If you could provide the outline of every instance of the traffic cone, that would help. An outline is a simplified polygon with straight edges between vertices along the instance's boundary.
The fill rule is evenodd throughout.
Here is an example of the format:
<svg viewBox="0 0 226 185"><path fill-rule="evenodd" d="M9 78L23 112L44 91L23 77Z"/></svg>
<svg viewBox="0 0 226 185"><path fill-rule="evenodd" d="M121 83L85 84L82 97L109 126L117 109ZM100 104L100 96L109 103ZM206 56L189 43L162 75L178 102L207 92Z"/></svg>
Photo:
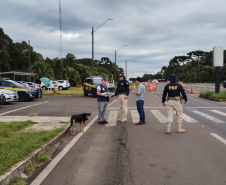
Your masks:
<svg viewBox="0 0 226 185"><path fill-rule="evenodd" d="M151 82L149 85L149 91L148 89L149 92L154 90L153 84Z"/></svg>
<svg viewBox="0 0 226 185"><path fill-rule="evenodd" d="M145 87L147 87L147 82L145 80Z"/></svg>
<svg viewBox="0 0 226 185"><path fill-rule="evenodd" d="M50 93L50 92L48 87L48 92L46 93Z"/></svg>
<svg viewBox="0 0 226 185"><path fill-rule="evenodd" d="M189 90L189 88L188 86L187 93L191 92Z"/></svg>
<svg viewBox="0 0 226 185"><path fill-rule="evenodd" d="M189 93L193 94L193 91L191 86L191 92Z"/></svg>

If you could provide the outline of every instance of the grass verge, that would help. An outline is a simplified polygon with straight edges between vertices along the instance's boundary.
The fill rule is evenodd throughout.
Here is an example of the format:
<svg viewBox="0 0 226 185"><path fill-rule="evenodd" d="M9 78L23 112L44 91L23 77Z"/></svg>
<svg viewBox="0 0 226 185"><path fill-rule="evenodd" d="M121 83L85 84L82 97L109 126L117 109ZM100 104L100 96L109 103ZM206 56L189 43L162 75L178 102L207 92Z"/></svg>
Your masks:
<svg viewBox="0 0 226 185"><path fill-rule="evenodd" d="M208 92L201 92L199 96L199 97L213 101L225 101L226 99L226 91L221 92L217 93L210 91L206 91Z"/></svg>
<svg viewBox="0 0 226 185"><path fill-rule="evenodd" d="M0 167L0 175L1 175L8 171L14 165L21 161L27 157L35 150L41 148L44 144L48 142L59 134L64 128L64 127L55 129L50 131L29 132L26 132L23 130L33 124L37 124L35 122L29 121L24 121L22 122L12 122L8 123L2 122L0 124L0 162L1 160Z"/></svg>
<svg viewBox="0 0 226 185"><path fill-rule="evenodd" d="M71 87L67 90L65 90L59 91L59 94L53 92L55 91L53 90L48 93L48 92L47 90L43 90L43 95L46 96L60 96L64 95L62 96L69 95L82 95L83 93L83 89L81 88Z"/></svg>

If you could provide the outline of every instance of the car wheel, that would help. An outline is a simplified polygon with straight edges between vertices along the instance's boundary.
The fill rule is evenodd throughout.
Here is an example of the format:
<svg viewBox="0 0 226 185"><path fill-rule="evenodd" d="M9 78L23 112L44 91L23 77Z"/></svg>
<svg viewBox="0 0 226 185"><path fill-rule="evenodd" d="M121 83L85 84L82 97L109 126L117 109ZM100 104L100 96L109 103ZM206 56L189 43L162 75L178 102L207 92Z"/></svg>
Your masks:
<svg viewBox="0 0 226 185"><path fill-rule="evenodd" d="M92 92L93 99L94 98L98 97L97 96L96 91L96 89L93 89Z"/></svg>
<svg viewBox="0 0 226 185"><path fill-rule="evenodd" d="M40 89L38 89L39 94L39 98L42 98L42 90Z"/></svg>
<svg viewBox="0 0 226 185"><path fill-rule="evenodd" d="M48 90L47 89L45 86L42 86L43 91L44 90Z"/></svg>
<svg viewBox="0 0 226 185"><path fill-rule="evenodd" d="M2 95L1 104L6 104L6 99L4 95Z"/></svg>
<svg viewBox="0 0 226 185"><path fill-rule="evenodd" d="M83 88L84 94L84 96L88 96L88 94L86 90L84 89Z"/></svg>
<svg viewBox="0 0 226 185"><path fill-rule="evenodd" d="M63 90L63 87L62 86L58 86L60 87L57 89L62 90Z"/></svg>
<svg viewBox="0 0 226 185"><path fill-rule="evenodd" d="M29 98L27 94L23 92L19 92L21 93L18 93L19 99L19 101L24 102L28 101Z"/></svg>

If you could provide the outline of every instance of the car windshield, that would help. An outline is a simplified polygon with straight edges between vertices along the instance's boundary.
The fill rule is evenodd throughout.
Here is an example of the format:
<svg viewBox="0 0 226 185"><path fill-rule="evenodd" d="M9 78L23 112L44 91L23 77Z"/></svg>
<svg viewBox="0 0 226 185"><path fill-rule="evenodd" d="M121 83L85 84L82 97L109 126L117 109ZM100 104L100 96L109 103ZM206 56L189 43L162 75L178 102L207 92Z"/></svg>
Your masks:
<svg viewBox="0 0 226 185"><path fill-rule="evenodd" d="M8 81L17 87L19 87L23 88L25 87L21 84L17 82L13 81Z"/></svg>
<svg viewBox="0 0 226 185"><path fill-rule="evenodd" d="M101 84L101 80L103 79L99 78L97 79L93 79L93 83L96 84Z"/></svg>

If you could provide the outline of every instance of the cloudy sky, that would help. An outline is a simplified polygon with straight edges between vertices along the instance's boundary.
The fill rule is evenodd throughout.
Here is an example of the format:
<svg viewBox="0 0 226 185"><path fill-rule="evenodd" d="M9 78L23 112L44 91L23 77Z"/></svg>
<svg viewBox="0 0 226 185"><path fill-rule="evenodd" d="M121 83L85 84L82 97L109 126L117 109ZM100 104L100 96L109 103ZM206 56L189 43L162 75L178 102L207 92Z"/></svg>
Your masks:
<svg viewBox="0 0 226 185"><path fill-rule="evenodd" d="M109 57L113 63L115 60L115 49L117 52L117 64L121 67L125 69L125 62L127 59L127 70L128 78L132 77L143 76L144 73L153 74L161 70L162 66L167 66L170 59L175 56L182 55L195 50L211 51L214 46L221 46L226 48L226 5L225 0L191 0L187 1L183 0L131 0L61 0L62 26L62 57L65 57L67 53L73 53L78 58L92 58L92 42L91 31L93 26L96 30L100 25L101 27L94 32L94 58L98 60L102 57ZM60 37L59 14L59 0L1 0L0 7L0 27L2 27L5 33L9 35L14 42L30 41L35 51L41 53L44 58L60 58ZM103 26L102 23L111 18L114 19L107 21Z"/></svg>

